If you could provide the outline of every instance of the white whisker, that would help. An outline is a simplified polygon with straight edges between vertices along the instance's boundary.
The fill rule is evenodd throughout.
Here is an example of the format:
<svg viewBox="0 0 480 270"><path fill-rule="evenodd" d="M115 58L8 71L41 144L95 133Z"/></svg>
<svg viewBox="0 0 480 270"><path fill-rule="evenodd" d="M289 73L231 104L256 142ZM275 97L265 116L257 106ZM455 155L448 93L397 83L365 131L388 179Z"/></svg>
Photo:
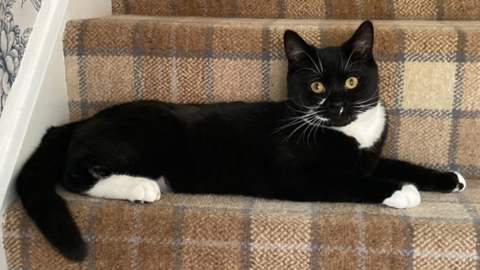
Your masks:
<svg viewBox="0 0 480 270"><path fill-rule="evenodd" d="M316 49L316 52L319 63L322 73L324 72L323 67L320 56L319 57L318 49Z"/></svg>
<svg viewBox="0 0 480 270"><path fill-rule="evenodd" d="M315 66L318 72L318 73L322 73L321 72L318 66L309 54L304 51L301 51L306 54Z"/></svg>
<svg viewBox="0 0 480 270"><path fill-rule="evenodd" d="M309 70L320 76L321 74L316 71L315 70L311 68L308 68L304 67L306 68L301 68L295 71L293 75L292 76L292 77L296 75L297 72L301 70Z"/></svg>

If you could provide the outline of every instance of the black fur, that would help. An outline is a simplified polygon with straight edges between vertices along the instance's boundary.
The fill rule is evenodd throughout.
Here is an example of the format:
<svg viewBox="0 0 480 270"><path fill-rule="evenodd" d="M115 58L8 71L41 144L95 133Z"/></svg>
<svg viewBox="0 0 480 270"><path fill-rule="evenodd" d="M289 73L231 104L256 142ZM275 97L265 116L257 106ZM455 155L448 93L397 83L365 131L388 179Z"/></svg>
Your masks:
<svg viewBox="0 0 480 270"><path fill-rule="evenodd" d="M54 183L59 182L71 192L84 193L98 181L91 173L92 168L98 168L95 173L104 177L114 174L126 174L155 179L165 176L174 192L193 193L236 194L285 200L339 202L380 203L402 187L405 182L415 183L420 189L447 192L454 190L459 181L453 173L442 173L403 162L379 158L386 134L386 126L381 137L372 147L361 149L355 139L330 128L344 126L356 120L357 114L376 106L379 101L378 90L378 70L372 55L373 39L373 25L366 21L343 46L318 49L305 43L295 32L285 32L285 50L289 61L288 84L288 100L279 102L244 103L240 102L205 105L177 105L154 101L140 101L114 106L84 121L50 129L39 147L24 167L18 179L17 190L27 211L50 242L66 257L73 260L82 260L86 253L86 247L62 200L54 191ZM292 123L292 119L306 114L310 107L314 107L315 115L330 118L322 126L306 125L301 121ZM353 75L360 82L355 90L345 90L345 80ZM310 84L314 81L321 81L325 86L326 92L318 94L311 91ZM360 100L369 100L361 106L355 105ZM325 98L323 106L317 105Z"/></svg>
<svg viewBox="0 0 480 270"><path fill-rule="evenodd" d="M43 139L40 145L24 166L17 179L16 188L18 194L27 213L37 225L40 230L50 242L55 247L60 250L63 255L68 258L75 261L79 261L83 260L87 253L87 247L81 237L80 233L69 212L63 199L55 193L55 186L62 178L64 164L67 154L71 136L77 123L65 125L61 127L49 129Z"/></svg>

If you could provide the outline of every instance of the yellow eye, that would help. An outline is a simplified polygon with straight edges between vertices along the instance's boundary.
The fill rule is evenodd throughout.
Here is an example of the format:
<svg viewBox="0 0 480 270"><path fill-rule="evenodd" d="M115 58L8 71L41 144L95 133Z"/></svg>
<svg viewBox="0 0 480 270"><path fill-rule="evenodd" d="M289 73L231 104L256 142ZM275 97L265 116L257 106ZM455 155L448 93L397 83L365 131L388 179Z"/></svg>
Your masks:
<svg viewBox="0 0 480 270"><path fill-rule="evenodd" d="M345 83L345 87L348 89L353 89L357 87L358 83L358 79L355 77L351 77L347 79Z"/></svg>
<svg viewBox="0 0 480 270"><path fill-rule="evenodd" d="M311 88L313 92L317 93L321 93L325 91L325 89L324 85L320 82L314 82L311 84Z"/></svg>

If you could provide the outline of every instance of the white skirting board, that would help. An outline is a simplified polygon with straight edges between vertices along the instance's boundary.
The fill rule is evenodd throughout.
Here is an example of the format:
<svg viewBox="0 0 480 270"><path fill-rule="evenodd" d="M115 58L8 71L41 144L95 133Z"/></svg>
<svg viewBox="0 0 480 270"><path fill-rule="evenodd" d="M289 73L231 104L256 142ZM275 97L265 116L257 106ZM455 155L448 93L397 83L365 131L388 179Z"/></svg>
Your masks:
<svg viewBox="0 0 480 270"><path fill-rule="evenodd" d="M44 0L32 33L18 75L12 88L0 121L0 193L1 211L2 217L8 206L16 196L14 189L14 180L20 168L38 145L42 136L48 127L64 124L69 121L66 80L65 76L62 37L65 25L68 20L101 17L111 15L111 0ZM6 258L4 247L0 244L0 270L7 270ZM0 236L3 240L3 220L0 229Z"/></svg>

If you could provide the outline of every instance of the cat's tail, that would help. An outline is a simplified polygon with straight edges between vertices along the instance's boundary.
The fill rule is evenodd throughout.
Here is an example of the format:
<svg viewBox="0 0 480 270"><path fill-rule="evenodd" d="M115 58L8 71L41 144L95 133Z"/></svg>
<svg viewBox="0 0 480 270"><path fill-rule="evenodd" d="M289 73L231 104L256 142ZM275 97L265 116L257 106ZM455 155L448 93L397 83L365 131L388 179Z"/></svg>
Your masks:
<svg viewBox="0 0 480 270"><path fill-rule="evenodd" d="M55 186L62 178L70 140L75 128L80 122L76 122L59 127L51 127L44 136L40 145L26 163L19 174L16 181L16 190L27 213L36 224L39 229L49 242L56 248L67 258L74 261L81 261L87 256L87 245L83 240L81 234L72 217L67 207L65 202L55 191Z"/></svg>

